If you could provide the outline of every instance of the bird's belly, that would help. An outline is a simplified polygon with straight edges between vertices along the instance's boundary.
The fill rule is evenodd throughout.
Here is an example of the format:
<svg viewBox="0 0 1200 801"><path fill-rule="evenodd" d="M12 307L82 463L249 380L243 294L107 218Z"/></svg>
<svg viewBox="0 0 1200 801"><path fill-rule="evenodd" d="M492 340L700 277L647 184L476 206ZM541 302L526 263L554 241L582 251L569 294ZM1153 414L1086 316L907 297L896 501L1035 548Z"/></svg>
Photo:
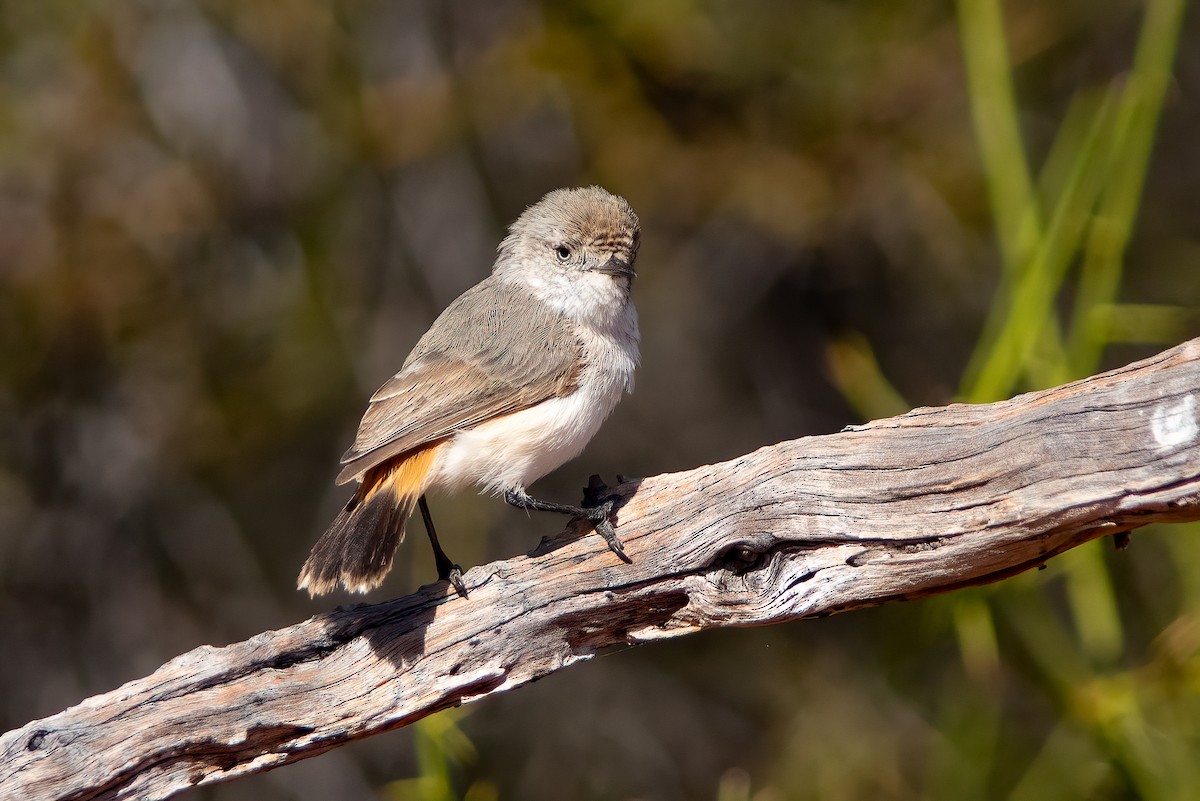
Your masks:
<svg viewBox="0 0 1200 801"><path fill-rule="evenodd" d="M624 389L624 381L594 381L584 383L571 395L542 402L534 406L481 424L471 429L459 432L439 447L429 486L451 491L474 483L491 492L524 488L580 453L615 406Z"/></svg>

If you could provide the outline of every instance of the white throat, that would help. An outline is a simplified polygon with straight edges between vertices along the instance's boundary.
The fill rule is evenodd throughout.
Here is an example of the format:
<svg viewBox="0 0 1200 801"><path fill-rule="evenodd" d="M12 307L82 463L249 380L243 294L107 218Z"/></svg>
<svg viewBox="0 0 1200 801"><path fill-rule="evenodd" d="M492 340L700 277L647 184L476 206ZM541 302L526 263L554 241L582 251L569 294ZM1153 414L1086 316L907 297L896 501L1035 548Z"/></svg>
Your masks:
<svg viewBox="0 0 1200 801"><path fill-rule="evenodd" d="M544 401L532 407L457 433L440 449L430 485L450 491L473 483L488 491L520 490L579 454L611 412L624 393L633 391L635 370L639 362L639 334L636 310L624 285L602 273L571 275L521 273L503 278L523 283L541 301L575 322L577 335L584 344L583 363L576 390L567 396Z"/></svg>

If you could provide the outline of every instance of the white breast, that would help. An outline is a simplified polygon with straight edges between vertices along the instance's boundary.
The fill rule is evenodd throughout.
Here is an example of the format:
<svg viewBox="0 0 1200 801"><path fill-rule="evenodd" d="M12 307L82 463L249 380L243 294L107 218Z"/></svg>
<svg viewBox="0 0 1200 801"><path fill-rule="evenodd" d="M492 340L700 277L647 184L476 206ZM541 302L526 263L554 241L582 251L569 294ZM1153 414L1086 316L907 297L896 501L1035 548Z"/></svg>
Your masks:
<svg viewBox="0 0 1200 801"><path fill-rule="evenodd" d="M522 489L579 454L595 434L625 392L633 389L633 374L638 361L638 335L636 313L631 304L626 304L624 312L604 326L580 325L578 333L585 343L585 364L576 390L569 396L548 400L527 409L492 420L456 434L440 448L429 479L431 488L451 490L474 484L495 493L511 489Z"/></svg>

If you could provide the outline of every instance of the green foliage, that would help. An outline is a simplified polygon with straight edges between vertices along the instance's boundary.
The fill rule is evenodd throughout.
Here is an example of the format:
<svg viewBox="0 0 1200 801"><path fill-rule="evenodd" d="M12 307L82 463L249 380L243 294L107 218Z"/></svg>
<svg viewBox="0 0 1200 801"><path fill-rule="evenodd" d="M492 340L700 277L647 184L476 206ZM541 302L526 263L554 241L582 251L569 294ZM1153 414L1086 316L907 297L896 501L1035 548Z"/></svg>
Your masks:
<svg viewBox="0 0 1200 801"><path fill-rule="evenodd" d="M1132 70L1126 79L1101 90L1088 89L1078 94L1059 131L1035 194L1030 169L1018 136L1018 115L1006 56L998 1L961 0L959 6L964 50L985 175L994 211L1005 269L999 291L962 384L961 396L970 403L996 400L1013 394L1023 377L1035 386L1087 375L1097 368L1103 348L1113 340L1112 328L1104 325L1116 299L1124 253L1132 232L1150 153L1176 50L1184 5L1183 0L1153 0L1149 3ZM1064 338L1054 305L1064 292L1071 265L1081 265L1068 332ZM1164 309L1159 319L1177 317L1178 309Z"/></svg>
<svg viewBox="0 0 1200 801"><path fill-rule="evenodd" d="M467 714L463 709L450 709L419 721L413 725L418 774L416 778L393 781L384 787L384 796L390 801L492 801L498 798L495 786L487 780L479 780L472 783L464 794L456 791L456 773L473 765L477 756L476 748L457 723Z"/></svg>
<svg viewBox="0 0 1200 801"><path fill-rule="evenodd" d="M1094 542L1056 559L1050 569L995 587L956 593L932 602L958 641L967 688L948 688L936 727L943 743L934 753L928 798L1007 798L1017 801L1112 798L1185 799L1200 794L1200 705L1194 695L1200 668L1200 605L1185 595L1168 610L1166 628L1147 652L1132 643L1123 623L1114 567L1105 542ZM1149 0L1131 72L1103 87L1081 89L1071 103L1035 182L1020 132L1019 115L999 0L959 0L959 23L978 141L1003 267L999 288L959 390L966 402L996 401L1021 390L1058 384L1096 372L1106 345L1127 342L1176 343L1191 312L1185 307L1121 304L1116 297L1181 29L1183 0ZM1043 692L1055 717L1033 750L1020 755L1015 739L1028 737L1028 727L1007 719L1014 706L1005 699L1014 671ZM862 377L838 380L848 398L864 411L879 411L860 399L865 387L882 386L885 408L895 407L894 392L869 361ZM1170 533L1176 582L1187 583L1200 526ZM847 346L860 355L855 362L833 350L835 380L871 352L861 341ZM1063 297L1070 298L1068 323L1060 319Z"/></svg>

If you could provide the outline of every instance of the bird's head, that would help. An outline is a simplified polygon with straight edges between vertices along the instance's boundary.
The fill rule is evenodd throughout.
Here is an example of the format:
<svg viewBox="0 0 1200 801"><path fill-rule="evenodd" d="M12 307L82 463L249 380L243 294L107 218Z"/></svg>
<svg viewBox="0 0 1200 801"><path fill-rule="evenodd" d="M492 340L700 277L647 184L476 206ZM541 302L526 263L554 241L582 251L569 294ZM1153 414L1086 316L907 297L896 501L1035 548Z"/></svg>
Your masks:
<svg viewBox="0 0 1200 801"><path fill-rule="evenodd" d="M496 275L525 281L540 287L561 287L563 292L580 295L584 301L604 302L608 299L624 301L628 296L635 273L635 261L639 244L640 224L638 217L626 200L597 186L554 190L524 211L510 227L509 234L501 243L495 269Z"/></svg>

